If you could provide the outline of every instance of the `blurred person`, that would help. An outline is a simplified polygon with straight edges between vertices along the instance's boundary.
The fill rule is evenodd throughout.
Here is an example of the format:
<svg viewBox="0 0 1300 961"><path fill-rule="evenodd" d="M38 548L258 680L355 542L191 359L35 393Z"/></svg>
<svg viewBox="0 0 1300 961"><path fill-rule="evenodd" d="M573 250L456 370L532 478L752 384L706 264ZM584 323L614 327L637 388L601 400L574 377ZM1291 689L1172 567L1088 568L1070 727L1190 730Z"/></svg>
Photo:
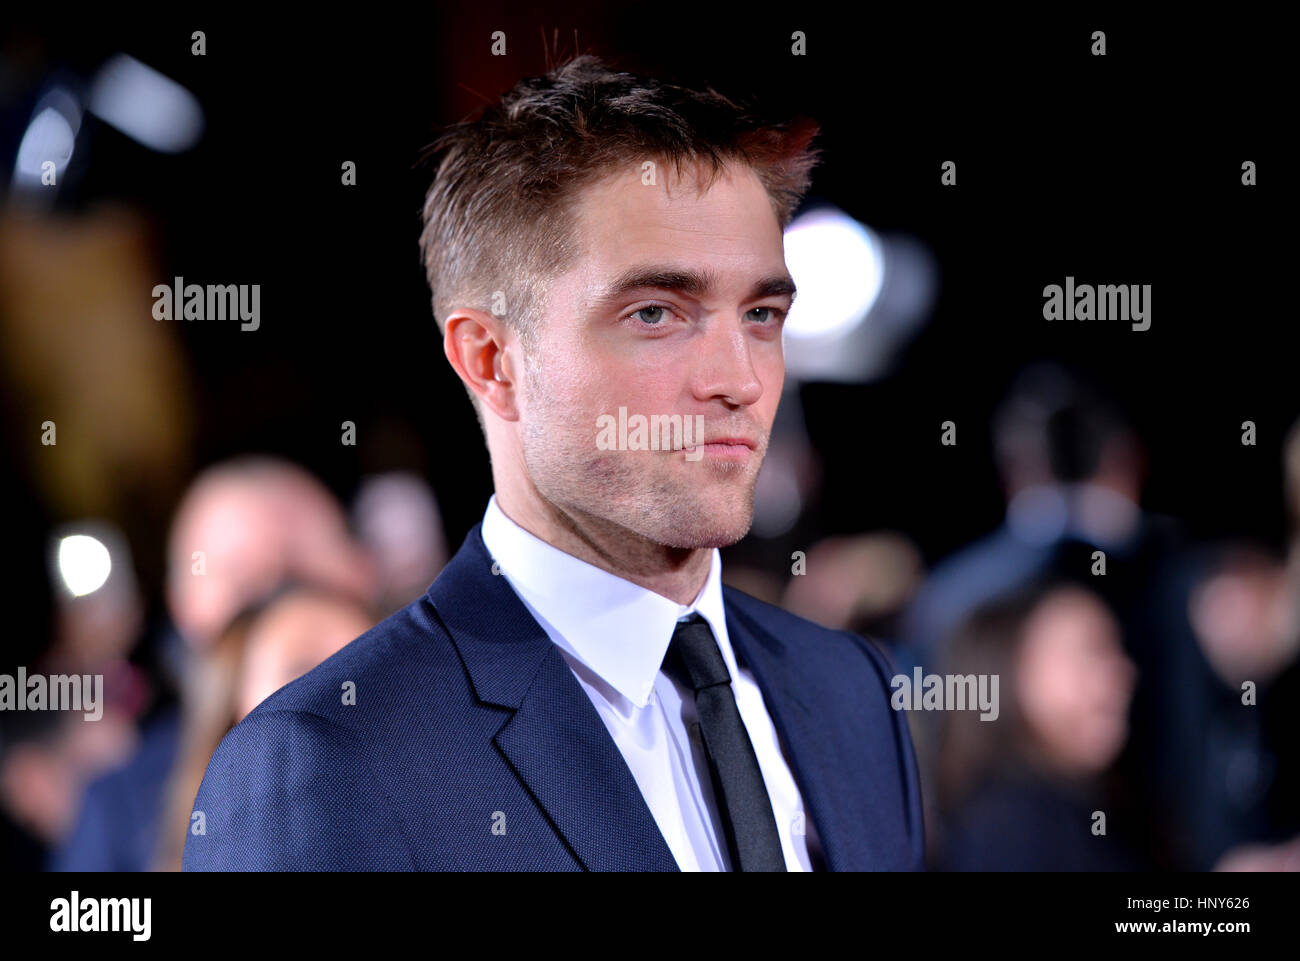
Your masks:
<svg viewBox="0 0 1300 961"><path fill-rule="evenodd" d="M923 568L920 552L908 538L899 534L882 532L850 537L831 537L818 542L807 553L805 573L790 577L782 606L794 613L833 629L884 637L895 637L897 619L921 583Z"/></svg>
<svg viewBox="0 0 1300 961"><path fill-rule="evenodd" d="M1300 872L1300 835L1289 841L1274 845L1246 844L1232 849L1224 855L1216 865L1214 870L1222 872Z"/></svg>
<svg viewBox="0 0 1300 961"><path fill-rule="evenodd" d="M352 507L357 536L372 558L381 593L376 608L380 614L386 616L422 595L448 561L448 551L437 501L429 485L415 474L402 471L363 478Z"/></svg>
<svg viewBox="0 0 1300 961"><path fill-rule="evenodd" d="M84 710L13 710L18 705L8 699L0 713L0 868L38 870L49 853L66 839L75 819L79 800L86 783L105 770L121 763L135 747L136 677L123 667L121 644L130 625L133 596L132 584L128 564L105 584L114 596L102 607L91 601L95 594L74 598L59 573L50 548L59 542L43 501L21 468L0 447L0 501L7 506L6 547L14 562L5 569L5 583L14 602L6 606L6 634L0 649L0 674L5 676L4 686L18 699L29 696L17 683L20 667L30 681L33 676L90 675L95 706L89 718ZM89 628L88 644L76 644L78 627ZM87 600L70 617L68 605Z"/></svg>
<svg viewBox="0 0 1300 961"><path fill-rule="evenodd" d="M294 577L330 585L352 594L369 597L376 589L373 563L350 534L346 516L336 499L323 484L302 468L277 458L245 455L210 467L194 480L177 510L169 537L167 593L168 606L181 638L196 650L208 645L236 611L273 591L285 578Z"/></svg>
<svg viewBox="0 0 1300 961"><path fill-rule="evenodd" d="M1265 550L1236 544L1223 552L1209 575L1197 585L1189 601L1189 613L1201 650L1217 678L1237 692L1246 682L1265 687L1296 660L1300 640L1289 574L1284 564Z"/></svg>
<svg viewBox="0 0 1300 961"><path fill-rule="evenodd" d="M236 723L277 690L303 675L374 625L375 619L371 611L357 599L309 585L294 585L269 603L250 627L236 690Z"/></svg>
<svg viewBox="0 0 1300 961"><path fill-rule="evenodd" d="M1182 687L1196 676L1195 644L1186 625L1185 609L1196 565L1180 526L1172 519L1140 508L1141 489L1146 473L1146 455L1140 438L1120 409L1092 381L1057 362L1028 365L1015 377L991 422L994 453L1007 505L1005 520L995 531L936 564L902 617L901 644L896 654L900 670L929 669L944 659L943 641L978 604L1011 594L1040 578L1085 578L1120 620L1122 644L1139 671L1128 740L1118 766L1125 793L1149 819L1146 857L1165 868L1189 868L1172 834L1172 820L1158 816L1183 802L1169 790L1182 770L1195 763L1195 747L1172 720ZM1097 567L1099 553L1104 560L1104 575Z"/></svg>
<svg viewBox="0 0 1300 961"><path fill-rule="evenodd" d="M1300 423L1299 419L1288 429L1283 448L1285 506L1289 526L1286 559L1280 563L1264 549L1245 547L1220 552L1197 587L1187 610L1199 646L1219 683L1207 697L1217 707L1212 720L1197 729L1206 746L1207 764L1193 773L1201 777L1206 801L1188 817L1186 833L1206 863L1216 857L1215 871L1300 871L1300 751L1295 738L1296 704L1300 702ZM1206 816L1216 828L1208 842L1195 825ZM1254 705L1243 705L1245 684L1253 684Z"/></svg>
<svg viewBox="0 0 1300 961"><path fill-rule="evenodd" d="M1095 548L1106 552L1110 591L1122 569L1144 572L1154 559L1169 555L1176 535L1169 519L1145 514L1138 505L1145 472L1145 455L1139 438L1112 403L1083 377L1056 363L1038 363L1025 368L1014 380L992 420L994 454L1007 506L1005 520L997 530L936 564L903 617L901 664L928 667L943 656L940 642L978 604L1017 589L1061 566L1062 559L1073 554L1085 559Z"/></svg>
<svg viewBox="0 0 1300 961"><path fill-rule="evenodd" d="M156 865L158 870L179 871L186 837L191 829L191 810L209 760L223 737L266 697L316 666L373 626L374 620L368 608L356 599L309 584L291 583L283 585L272 598L259 602L237 615L226 629L196 656L185 689L185 708L179 754L168 780Z"/></svg>
<svg viewBox="0 0 1300 961"><path fill-rule="evenodd" d="M325 486L303 468L275 457L245 455L212 465L195 477L176 510L168 540L167 606L176 630L168 640L171 670L184 698L190 661L214 643L221 630L239 611L272 595L286 580L308 580L372 603L376 593L373 564L350 535L344 510ZM50 862L50 870L146 871L153 865L164 790L178 752L183 705L163 704L148 718L142 730L140 748L127 764L89 784L75 830Z"/></svg>
<svg viewBox="0 0 1300 961"><path fill-rule="evenodd" d="M429 591L328 661L262 702L222 741L194 804L207 818L207 834L186 838L185 870L842 870L919 868L924 848L915 764L905 722L888 706L887 659L872 642L817 626L722 585L719 549L743 538L753 520L755 484L785 380L780 328L795 293L784 259L782 232L809 183L814 123L768 124L727 98L613 71L584 55L519 84L477 118L452 127L436 147L442 156L427 198L422 248L447 359L471 397L487 442L495 489L483 516ZM649 450L598 435L602 419L621 413L702 421L702 433ZM356 703L340 704L340 685L356 684Z"/></svg>
<svg viewBox="0 0 1300 961"><path fill-rule="evenodd" d="M13 712L0 727L0 802L9 818L46 851L53 850L66 841L73 828L85 784L99 774L124 762L136 747L137 737L130 715L107 704L98 720L89 720L79 711L37 711Z"/></svg>
<svg viewBox="0 0 1300 961"><path fill-rule="evenodd" d="M45 838L63 837L65 832L56 824L60 819L56 813L54 826L33 826L29 800L18 797L10 798L4 784L27 784L29 779L25 773L15 778L15 770L6 771L17 747L46 733L33 731L31 725L37 723L50 724L50 718L11 713L7 716L0 714L0 867L13 871L39 871L51 849ZM60 778L63 793L56 793L55 811L62 804L75 805L75 796L64 802L73 786ZM48 789L42 784L36 786L35 791L42 792ZM45 801L38 801L39 808L45 806ZM75 809L67 820L70 825Z"/></svg>
<svg viewBox="0 0 1300 961"><path fill-rule="evenodd" d="M1149 596L1152 618L1169 639L1152 667L1165 682L1154 690L1150 712L1159 723L1151 742L1160 750L1150 752L1151 796L1166 815L1163 825L1182 867L1198 870L1220 869L1241 870L1287 862L1288 843L1300 832L1300 749L1295 740L1295 704L1300 702L1300 521L1300 425L1299 421L1288 431L1283 449L1286 513L1291 526L1285 561L1266 548L1242 542L1204 544L1185 552L1175 574Z"/></svg>
<svg viewBox="0 0 1300 961"><path fill-rule="evenodd" d="M43 847L53 846L66 836L75 817L77 796L74 766L66 761L64 747L69 719L57 712L28 712L22 716L6 717L0 744L0 801L9 817Z"/></svg>
<svg viewBox="0 0 1300 961"><path fill-rule="evenodd" d="M1261 548L1238 544L1216 549L1190 595L1187 614L1199 655L1179 686L1178 697L1172 701L1173 722L1190 750L1171 787L1182 800L1170 809L1179 842L1198 869L1206 870L1220 863L1243 865L1267 861L1267 845L1283 845L1274 852L1285 860L1286 844L1300 832L1300 748L1296 741L1296 704L1300 702L1300 666L1297 662L1296 611L1289 572L1281 560Z"/></svg>
<svg viewBox="0 0 1300 961"><path fill-rule="evenodd" d="M1071 583L1037 583L979 608L955 631L944 668L947 674L999 676L999 710L995 720L984 720L975 712L945 711L939 719L939 742L935 762L940 830L938 865L947 870L1094 871L1148 868L1132 835L1139 829L1109 795L1104 777L1120 754L1127 734L1127 716L1137 672L1121 647L1118 621L1097 594ZM1096 833L1097 811L1105 816L1105 834Z"/></svg>

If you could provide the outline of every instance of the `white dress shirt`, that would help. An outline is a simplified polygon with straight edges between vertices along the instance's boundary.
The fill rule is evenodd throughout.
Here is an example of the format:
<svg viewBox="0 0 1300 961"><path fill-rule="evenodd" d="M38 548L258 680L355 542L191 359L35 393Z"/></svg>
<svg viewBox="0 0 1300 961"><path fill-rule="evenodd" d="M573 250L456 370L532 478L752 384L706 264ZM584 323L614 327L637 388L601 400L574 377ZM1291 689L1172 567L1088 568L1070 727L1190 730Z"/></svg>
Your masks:
<svg viewBox="0 0 1300 961"><path fill-rule="evenodd" d="M755 752L773 810L788 871L810 870L809 846L817 852L819 843L752 673L738 666L728 637L722 593L720 552L714 549L708 580L693 604L686 606L587 563L534 536L505 515L492 496L482 521L482 539L503 575L563 655L592 702L628 766L676 862L683 871L733 870L698 729L694 693L660 671L678 620L696 612L709 623L732 679L731 689Z"/></svg>

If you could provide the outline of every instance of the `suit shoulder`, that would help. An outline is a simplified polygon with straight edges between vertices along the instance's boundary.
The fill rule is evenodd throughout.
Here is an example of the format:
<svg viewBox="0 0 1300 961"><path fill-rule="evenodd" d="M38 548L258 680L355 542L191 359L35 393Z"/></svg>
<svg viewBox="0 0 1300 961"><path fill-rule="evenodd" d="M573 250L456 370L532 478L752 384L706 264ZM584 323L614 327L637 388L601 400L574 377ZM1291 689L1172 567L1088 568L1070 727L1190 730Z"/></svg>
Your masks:
<svg viewBox="0 0 1300 961"><path fill-rule="evenodd" d="M282 712L313 715L349 729L379 713L390 712L410 700L413 691L463 683L463 671L454 644L424 596L385 618L305 674L276 691L260 703L245 720L273 712Z"/></svg>
<svg viewBox="0 0 1300 961"><path fill-rule="evenodd" d="M284 871L289 870L409 870L414 864L413 850L393 808L392 799L353 731L309 711L271 709L252 713L226 735L211 758L194 801L191 821L203 827L187 834L182 870Z"/></svg>
<svg viewBox="0 0 1300 961"><path fill-rule="evenodd" d="M884 644L874 638L862 636L849 631L829 628L733 588L724 586L724 596L729 604L742 615L785 642L797 645L801 661L831 670L847 668L859 669L864 656L885 686L896 672L892 659Z"/></svg>

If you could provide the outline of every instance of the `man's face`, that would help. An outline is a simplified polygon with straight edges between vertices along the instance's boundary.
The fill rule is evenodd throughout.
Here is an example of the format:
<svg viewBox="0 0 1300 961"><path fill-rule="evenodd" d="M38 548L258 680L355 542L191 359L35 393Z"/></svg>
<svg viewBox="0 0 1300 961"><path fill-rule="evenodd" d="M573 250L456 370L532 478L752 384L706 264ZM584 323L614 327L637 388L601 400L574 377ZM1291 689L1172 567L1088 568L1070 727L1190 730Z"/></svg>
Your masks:
<svg viewBox="0 0 1300 961"><path fill-rule="evenodd" d="M687 169L680 180L661 164L655 185L643 185L641 166L631 165L583 191L576 207L581 256L573 270L556 279L526 367L520 402L522 454L532 482L543 497L573 517L602 520L664 546L693 549L725 546L742 538L751 525L754 488L783 386L782 327L794 290L784 261L782 233L763 186L748 166L730 166L700 195L695 170ZM618 418L622 406L628 418L678 415L694 427L702 414L705 445L701 451L600 449L599 417ZM632 288L627 282L638 275L647 281Z"/></svg>

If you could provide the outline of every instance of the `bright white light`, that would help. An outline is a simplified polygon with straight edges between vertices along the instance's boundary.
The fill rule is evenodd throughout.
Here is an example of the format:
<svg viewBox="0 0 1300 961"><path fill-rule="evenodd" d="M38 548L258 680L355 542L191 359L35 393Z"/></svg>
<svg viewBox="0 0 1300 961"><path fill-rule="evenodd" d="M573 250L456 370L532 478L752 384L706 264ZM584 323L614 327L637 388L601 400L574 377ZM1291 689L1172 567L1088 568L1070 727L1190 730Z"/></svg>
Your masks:
<svg viewBox="0 0 1300 961"><path fill-rule="evenodd" d="M787 336L799 338L818 337L841 333L866 319L882 288L884 267L881 242L869 229L840 211L827 208L815 210L795 220L784 234L785 259L799 292L784 327Z"/></svg>
<svg viewBox="0 0 1300 961"><path fill-rule="evenodd" d="M151 149L167 153L178 153L191 147L198 141L204 126L202 109L193 94L173 80L126 54L118 54L109 60L96 75L90 97L89 109L107 123Z"/></svg>
<svg viewBox="0 0 1300 961"><path fill-rule="evenodd" d="M53 162L55 174L59 181L71 157L75 140L75 132L71 123L60 111L52 107L47 107L39 112L28 125L19 147L15 169L15 180L40 183L45 162Z"/></svg>
<svg viewBox="0 0 1300 961"><path fill-rule="evenodd" d="M107 580L111 571L111 561L109 551L102 542L88 535L69 535L59 541L57 560L59 570L66 587L75 596L83 596L99 589Z"/></svg>

